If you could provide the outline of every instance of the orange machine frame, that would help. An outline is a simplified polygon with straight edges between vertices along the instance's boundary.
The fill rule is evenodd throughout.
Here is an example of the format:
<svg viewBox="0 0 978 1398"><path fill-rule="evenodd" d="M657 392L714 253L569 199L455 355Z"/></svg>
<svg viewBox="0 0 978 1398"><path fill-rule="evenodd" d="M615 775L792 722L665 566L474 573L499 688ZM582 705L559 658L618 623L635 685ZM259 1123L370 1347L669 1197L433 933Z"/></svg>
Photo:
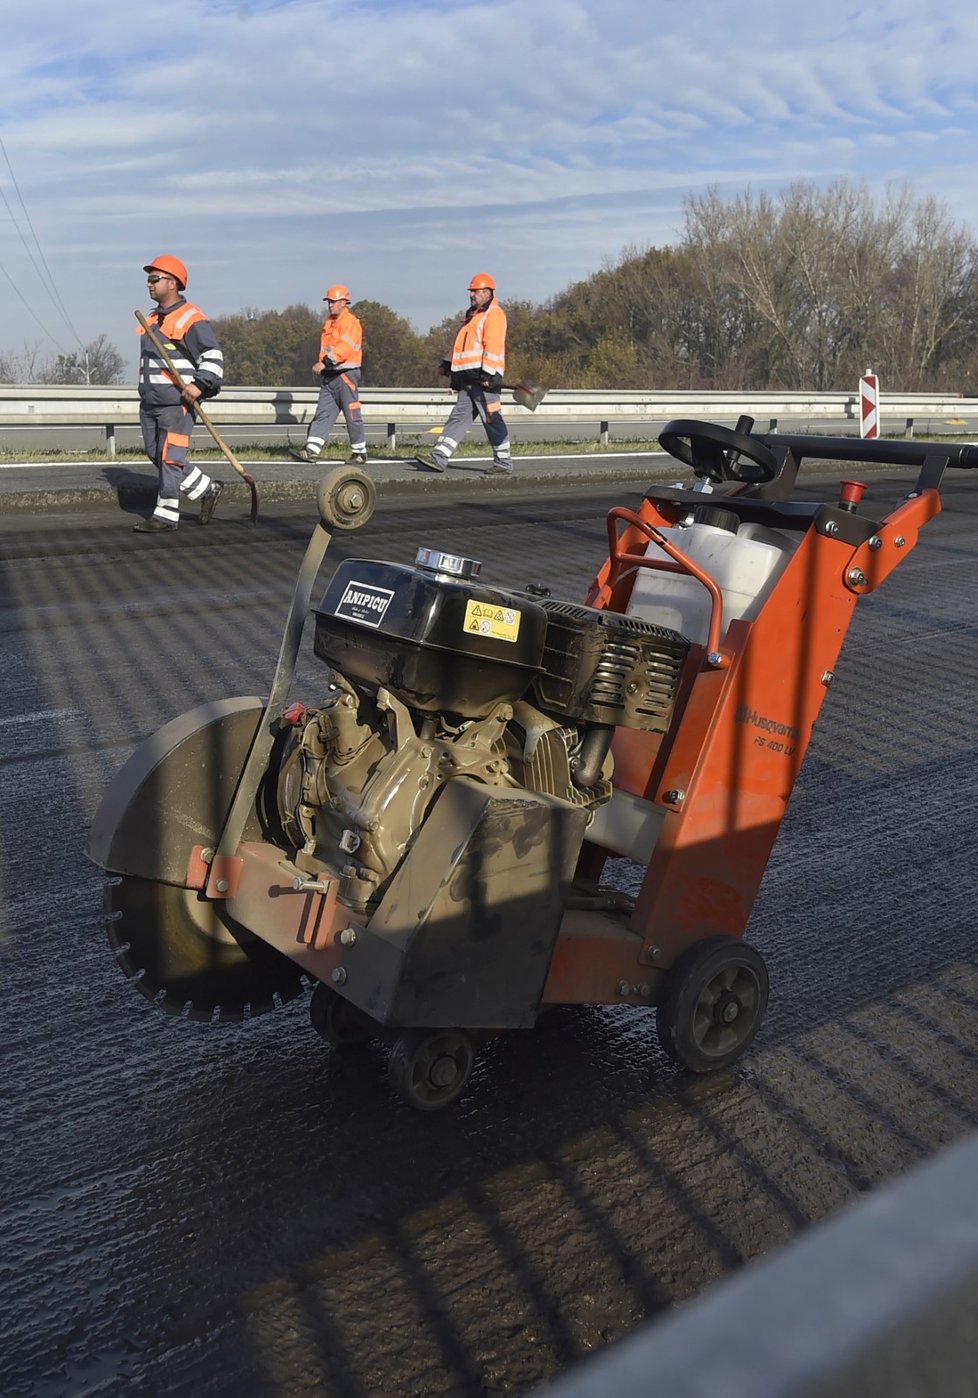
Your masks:
<svg viewBox="0 0 978 1398"><path fill-rule="evenodd" d="M869 593L913 550L921 526L941 511L939 490L929 485L900 504L863 543L853 544L811 523L754 621L734 620L723 637L722 597L717 585L658 531L677 522L689 507L647 496L637 512L616 507L609 514L610 552L586 599L591 606L626 612L639 568L690 573L708 589L712 605L708 642L691 648L673 722L665 735L618 729L613 745L616 786L662 809L662 826L632 914L566 914L543 995L543 1003L654 1003L663 974L691 944L713 934L742 937L859 595ZM595 879L608 855L586 844L581 866Z"/></svg>

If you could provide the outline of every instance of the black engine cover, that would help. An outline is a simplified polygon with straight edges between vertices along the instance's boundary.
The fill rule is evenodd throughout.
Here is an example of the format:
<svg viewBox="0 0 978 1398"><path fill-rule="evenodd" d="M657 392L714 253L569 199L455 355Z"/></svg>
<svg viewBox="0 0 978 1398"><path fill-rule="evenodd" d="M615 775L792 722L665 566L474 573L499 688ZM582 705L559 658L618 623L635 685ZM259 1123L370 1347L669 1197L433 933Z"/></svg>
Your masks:
<svg viewBox="0 0 978 1398"><path fill-rule="evenodd" d="M419 569L379 560L346 560L339 565L316 612L315 654L351 680L388 689L410 707L426 712L446 712L468 718L484 717L499 701L518 701L540 669L548 620L542 607L525 596L466 581L457 581Z"/></svg>

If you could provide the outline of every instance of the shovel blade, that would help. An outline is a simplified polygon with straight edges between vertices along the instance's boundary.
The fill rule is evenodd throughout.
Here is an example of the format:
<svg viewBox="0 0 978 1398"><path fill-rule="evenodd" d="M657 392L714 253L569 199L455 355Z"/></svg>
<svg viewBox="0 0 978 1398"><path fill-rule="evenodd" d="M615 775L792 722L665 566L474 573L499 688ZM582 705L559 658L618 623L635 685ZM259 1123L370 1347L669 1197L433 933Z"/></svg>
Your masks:
<svg viewBox="0 0 978 1398"><path fill-rule="evenodd" d="M535 411L546 394L547 389L539 385L533 384L521 384L513 388L513 398L515 402L531 411Z"/></svg>

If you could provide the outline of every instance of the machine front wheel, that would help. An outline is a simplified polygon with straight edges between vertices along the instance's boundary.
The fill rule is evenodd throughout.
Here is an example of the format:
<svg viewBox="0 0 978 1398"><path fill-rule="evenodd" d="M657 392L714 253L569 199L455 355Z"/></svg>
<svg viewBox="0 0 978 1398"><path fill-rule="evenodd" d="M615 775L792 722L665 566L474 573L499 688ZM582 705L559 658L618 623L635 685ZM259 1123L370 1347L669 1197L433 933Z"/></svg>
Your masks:
<svg viewBox="0 0 978 1398"><path fill-rule="evenodd" d="M471 1076L474 1060L472 1040L464 1031L455 1029L413 1031L402 1034L394 1043L388 1063L388 1074L393 1087L410 1106L422 1111L435 1111L447 1106L459 1096Z"/></svg>
<svg viewBox="0 0 978 1398"><path fill-rule="evenodd" d="M702 941L688 950L668 973L664 997L657 1008L657 1028L661 1046L674 1061L692 1072L702 1073L728 1066L744 1052L759 1030L768 1003L769 981L764 959L753 947L731 937L716 937Z"/></svg>
<svg viewBox="0 0 978 1398"><path fill-rule="evenodd" d="M340 1050L366 1043L371 1037L368 1029L352 1006L328 986L320 982L313 989L310 1005L310 1021L315 1032L333 1047Z"/></svg>

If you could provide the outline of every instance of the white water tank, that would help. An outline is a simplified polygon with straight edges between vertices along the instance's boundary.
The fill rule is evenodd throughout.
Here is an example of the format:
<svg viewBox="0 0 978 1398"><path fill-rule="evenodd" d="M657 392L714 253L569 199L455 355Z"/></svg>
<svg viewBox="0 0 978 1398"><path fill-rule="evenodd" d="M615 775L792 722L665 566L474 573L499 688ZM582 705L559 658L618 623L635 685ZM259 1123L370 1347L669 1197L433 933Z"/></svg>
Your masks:
<svg viewBox="0 0 978 1398"><path fill-rule="evenodd" d="M773 529L757 523L740 523L737 531L704 522L663 528L659 531L717 583L723 596L723 634L731 620L755 618L799 543L802 535ZM626 614L681 632L690 642L702 644L707 642L712 600L707 589L691 575L639 567ZM647 553L666 559L666 553L650 541Z"/></svg>

